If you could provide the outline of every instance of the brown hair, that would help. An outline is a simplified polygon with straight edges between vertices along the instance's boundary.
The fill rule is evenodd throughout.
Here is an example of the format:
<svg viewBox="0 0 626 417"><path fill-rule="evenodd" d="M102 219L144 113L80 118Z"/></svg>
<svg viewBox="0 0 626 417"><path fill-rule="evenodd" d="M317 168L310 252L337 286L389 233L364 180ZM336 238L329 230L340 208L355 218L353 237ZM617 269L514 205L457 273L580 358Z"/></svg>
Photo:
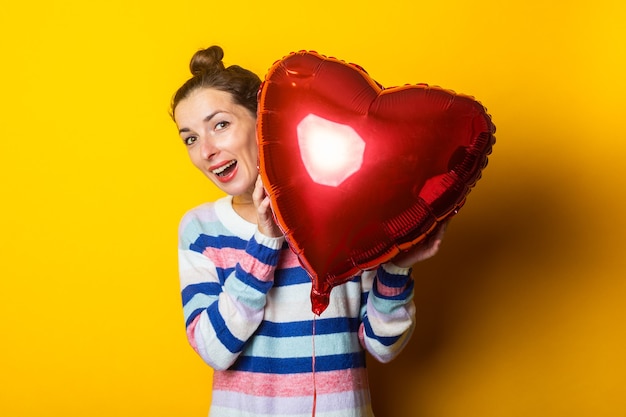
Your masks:
<svg viewBox="0 0 626 417"><path fill-rule="evenodd" d="M174 95L171 104L171 116L173 117L174 111L179 103L193 92L201 88L211 88L230 93L235 103L244 106L256 117L257 105L257 96L261 83L260 78L252 72L237 65L225 67L222 61L224 53L220 46L215 45L206 49L197 51L193 56L190 62L190 70L193 76L183 84Z"/></svg>

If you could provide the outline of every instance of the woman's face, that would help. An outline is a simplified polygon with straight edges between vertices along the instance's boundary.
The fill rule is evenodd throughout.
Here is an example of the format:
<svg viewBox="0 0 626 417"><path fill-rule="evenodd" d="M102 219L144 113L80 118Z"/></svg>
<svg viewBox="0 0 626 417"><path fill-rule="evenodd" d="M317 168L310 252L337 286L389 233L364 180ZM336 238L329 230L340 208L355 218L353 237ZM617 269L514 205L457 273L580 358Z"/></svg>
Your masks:
<svg viewBox="0 0 626 417"><path fill-rule="evenodd" d="M257 165L258 157L256 138L256 120L254 115L246 108L234 102L230 93L210 88L202 88L193 92L186 98L180 101L174 110L174 118L183 142L187 148L192 163L223 191L230 195L239 196L252 193L258 173Z"/></svg>

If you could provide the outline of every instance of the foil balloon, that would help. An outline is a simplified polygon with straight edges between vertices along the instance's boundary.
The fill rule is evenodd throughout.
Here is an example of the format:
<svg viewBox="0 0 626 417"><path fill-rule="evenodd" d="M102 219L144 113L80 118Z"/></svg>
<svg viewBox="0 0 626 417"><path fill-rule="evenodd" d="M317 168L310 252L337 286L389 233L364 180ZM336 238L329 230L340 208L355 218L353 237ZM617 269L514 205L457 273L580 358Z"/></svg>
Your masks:
<svg viewBox="0 0 626 417"><path fill-rule="evenodd" d="M495 128L485 108L474 98L437 87L421 84L384 88L374 80L359 66L310 51L294 52L273 64L267 74L259 92L258 127L260 172L269 196L277 223L284 233L287 241L312 279L312 311L319 315L327 308L332 288L346 282L361 271L374 268L426 238L438 225L456 214L480 176L495 141Z"/></svg>

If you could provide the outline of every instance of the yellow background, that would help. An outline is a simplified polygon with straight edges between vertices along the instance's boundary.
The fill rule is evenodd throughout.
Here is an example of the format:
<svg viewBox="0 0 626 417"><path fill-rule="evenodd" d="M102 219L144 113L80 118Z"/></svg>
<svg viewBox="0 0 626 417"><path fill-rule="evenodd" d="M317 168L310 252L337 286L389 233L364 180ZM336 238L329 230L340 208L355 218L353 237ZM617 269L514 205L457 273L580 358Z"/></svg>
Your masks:
<svg viewBox="0 0 626 417"><path fill-rule="evenodd" d="M226 63L239 63L263 76L273 61L295 50L311 49L361 65L385 86L424 82L475 96L488 108L497 126L497 143L483 178L450 228L440 255L416 268L419 323L411 343L399 359L388 365L371 364L372 389L377 416L479 417L556 416L626 416L626 322L625 185L626 7L621 0L571 1L377 1L255 2L78 0L29 2L10 0L0 11L0 171L2 199L0 205L0 416L206 416L209 401L210 371L186 343L177 279L176 228L182 212L219 194L190 164L167 112L172 93L187 77L187 63L195 50L216 43L224 46Z"/></svg>

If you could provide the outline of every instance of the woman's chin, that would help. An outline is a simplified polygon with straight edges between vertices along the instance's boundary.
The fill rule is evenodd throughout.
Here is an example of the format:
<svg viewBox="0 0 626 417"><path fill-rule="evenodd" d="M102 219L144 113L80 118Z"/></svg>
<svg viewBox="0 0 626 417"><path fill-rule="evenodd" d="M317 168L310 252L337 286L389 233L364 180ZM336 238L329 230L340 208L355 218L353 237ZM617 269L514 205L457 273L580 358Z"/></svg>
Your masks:
<svg viewBox="0 0 626 417"><path fill-rule="evenodd" d="M233 196L251 196L254 189L254 184L250 185L251 184L245 184L241 182L237 181L232 181L228 183L218 182L214 181L215 185L221 190L227 194Z"/></svg>

